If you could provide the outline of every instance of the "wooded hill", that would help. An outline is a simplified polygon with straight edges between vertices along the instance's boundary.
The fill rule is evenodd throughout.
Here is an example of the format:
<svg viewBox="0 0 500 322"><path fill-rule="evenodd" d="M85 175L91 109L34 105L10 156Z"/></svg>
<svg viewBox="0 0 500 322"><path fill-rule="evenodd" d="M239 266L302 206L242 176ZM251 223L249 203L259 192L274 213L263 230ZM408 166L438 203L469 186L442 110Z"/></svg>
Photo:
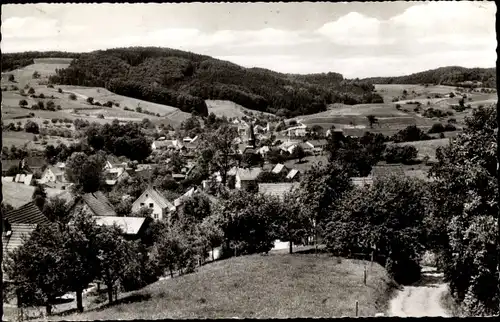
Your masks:
<svg viewBox="0 0 500 322"><path fill-rule="evenodd" d="M361 80L373 84L431 84L467 87L473 85L465 82L482 82L482 87L495 88L497 87L496 78L496 68L468 68L456 66L449 66L425 71L404 76L394 77L377 77L361 79Z"/></svg>
<svg viewBox="0 0 500 322"><path fill-rule="evenodd" d="M103 87L118 94L176 107L187 112L195 111L203 115L208 114L204 99L229 100L250 109L278 114L288 117L325 111L328 104L339 102L349 104L381 102L381 97L373 93L373 85L357 80L346 80L338 73L303 75L284 74L261 68L245 68L232 63L189 52L165 48L147 47L131 47L96 51L82 54L66 69L58 70L56 76L51 77L51 83L59 84Z"/></svg>

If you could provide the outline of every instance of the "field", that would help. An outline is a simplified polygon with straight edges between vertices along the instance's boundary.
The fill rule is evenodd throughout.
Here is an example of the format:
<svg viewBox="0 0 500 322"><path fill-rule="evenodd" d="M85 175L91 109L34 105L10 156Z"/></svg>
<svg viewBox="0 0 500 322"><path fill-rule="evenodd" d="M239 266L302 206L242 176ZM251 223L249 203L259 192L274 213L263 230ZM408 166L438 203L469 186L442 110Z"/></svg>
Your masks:
<svg viewBox="0 0 500 322"><path fill-rule="evenodd" d="M228 118L242 118L246 114L243 112L260 113L260 112L248 109L242 106L231 101L223 100L205 100L208 107L208 113L212 112L218 117L226 116ZM267 113L263 113L266 114L271 114Z"/></svg>
<svg viewBox="0 0 500 322"><path fill-rule="evenodd" d="M238 257L205 265L198 272L175 278L163 280L150 285L141 290L124 295L117 304L109 307L95 308L81 314L51 317L51 319L78 320L114 319L209 318L259 318L328 317L355 316L355 301L359 301L359 316L373 316L379 312L385 312L393 284L382 267L377 264L368 265L367 285L363 285L363 274L365 262L356 260L340 259L326 255L271 253L267 256L255 255Z"/></svg>
<svg viewBox="0 0 500 322"><path fill-rule="evenodd" d="M13 182L6 182L2 179L2 188L3 202L9 204L15 208L17 208L27 203L32 200L32 196L35 189L35 187ZM51 188L45 188L47 193L48 197L53 197L64 193L64 190L55 189Z"/></svg>
<svg viewBox="0 0 500 322"><path fill-rule="evenodd" d="M438 139L419 141L412 142L396 143L395 145L401 146L408 145L412 145L418 150L418 154L417 158L420 159L425 158L423 157L428 156L430 161L436 161L436 151L439 147L443 147L449 144L449 138L444 138L442 139Z"/></svg>

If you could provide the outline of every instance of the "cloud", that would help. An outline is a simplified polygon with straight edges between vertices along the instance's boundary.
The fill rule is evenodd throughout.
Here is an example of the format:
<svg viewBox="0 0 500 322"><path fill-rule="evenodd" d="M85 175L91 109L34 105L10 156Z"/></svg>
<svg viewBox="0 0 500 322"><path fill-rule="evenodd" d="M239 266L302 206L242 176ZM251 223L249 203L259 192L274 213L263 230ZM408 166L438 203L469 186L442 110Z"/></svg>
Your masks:
<svg viewBox="0 0 500 322"><path fill-rule="evenodd" d="M383 34L384 28L383 23L376 18L368 17L357 12L351 12L346 15L341 17L335 21L326 23L315 32L327 38L332 42L344 45L357 46L365 46L387 44L394 42L395 40Z"/></svg>

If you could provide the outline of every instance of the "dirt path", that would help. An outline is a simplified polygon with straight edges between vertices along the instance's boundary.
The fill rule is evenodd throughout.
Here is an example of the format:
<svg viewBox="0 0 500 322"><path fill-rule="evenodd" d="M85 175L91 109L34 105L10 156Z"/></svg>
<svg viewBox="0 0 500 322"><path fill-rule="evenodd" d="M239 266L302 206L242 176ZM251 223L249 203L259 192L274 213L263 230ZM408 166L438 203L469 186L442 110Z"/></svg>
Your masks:
<svg viewBox="0 0 500 322"><path fill-rule="evenodd" d="M391 300L388 314L389 316L406 317L423 317L427 316L434 317L448 317L450 316L441 303L442 296L447 292L447 284L443 283L442 278L442 273L436 273L435 268L429 267L423 267L423 277L420 285L410 286L405 286L402 291L399 291L396 297Z"/></svg>

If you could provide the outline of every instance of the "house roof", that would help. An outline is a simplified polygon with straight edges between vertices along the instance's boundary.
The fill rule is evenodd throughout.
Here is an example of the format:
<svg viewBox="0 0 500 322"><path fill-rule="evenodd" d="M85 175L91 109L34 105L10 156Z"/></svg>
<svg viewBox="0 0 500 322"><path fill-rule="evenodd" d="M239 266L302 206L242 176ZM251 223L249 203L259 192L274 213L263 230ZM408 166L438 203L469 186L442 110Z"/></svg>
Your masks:
<svg viewBox="0 0 500 322"><path fill-rule="evenodd" d="M100 216L95 218L98 225L113 226L114 224L121 228L124 234L130 235L134 235L138 233L145 222L146 218L142 217L130 217L108 216Z"/></svg>
<svg viewBox="0 0 500 322"><path fill-rule="evenodd" d="M109 201L103 193L99 191L92 193L87 193L82 196L83 201L86 203L96 216L116 216L116 214L113 207Z"/></svg>
<svg viewBox="0 0 500 322"><path fill-rule="evenodd" d="M259 193L262 193L268 195L275 196L281 199L284 198L285 194L288 193L298 186L298 183L259 183L258 185Z"/></svg>
<svg viewBox="0 0 500 322"><path fill-rule="evenodd" d="M256 180L257 176L262 172L262 168L258 167L253 167L255 168L248 168L250 169L244 168L240 168L237 170L237 174L242 181L252 181Z"/></svg>
<svg viewBox="0 0 500 322"><path fill-rule="evenodd" d="M18 166L19 168L21 160L18 159L14 160L3 160L3 159L1 160L2 166L2 171L6 171L10 169L13 166Z"/></svg>
<svg viewBox="0 0 500 322"><path fill-rule="evenodd" d="M294 169L290 170L290 171L286 177L288 179L293 179L299 172L299 170L297 169Z"/></svg>
<svg viewBox="0 0 500 322"><path fill-rule="evenodd" d="M24 159L25 165L26 165L31 168L37 168L41 167L47 163L44 157L27 157Z"/></svg>
<svg viewBox="0 0 500 322"><path fill-rule="evenodd" d="M170 209L174 208L173 204L167 200L163 193L152 187L148 187L134 203L138 200L144 195L146 195L152 199L159 207L163 209L166 208L170 210Z"/></svg>
<svg viewBox="0 0 500 322"><path fill-rule="evenodd" d="M29 238L33 232L37 227L37 224L33 224L11 223L11 227L10 229L11 233L8 237L4 232L2 235L3 255L4 259L7 254L13 251L24 244L25 240ZM4 274L4 280L5 278L5 272Z"/></svg>
<svg viewBox="0 0 500 322"><path fill-rule="evenodd" d="M398 175L405 176L404 169L401 165L397 164L391 165L393 164L385 164L383 165L377 165L373 166L372 170L370 175L373 177L377 177L394 175Z"/></svg>
<svg viewBox="0 0 500 322"><path fill-rule="evenodd" d="M369 185L373 184L373 178L371 177L351 177L351 181L353 185L360 187L364 187L365 185Z"/></svg>
<svg viewBox="0 0 500 322"><path fill-rule="evenodd" d="M31 201L16 209L8 211L4 214L4 218L8 220L12 224L16 223L17 224L44 224L49 223L48 219L40 210L34 203L35 202Z"/></svg>
<svg viewBox="0 0 500 322"><path fill-rule="evenodd" d="M198 190L194 187L193 187L188 190L188 191L178 198L174 200L174 204L176 208L177 207L183 204L184 200L194 195L194 193Z"/></svg>
<svg viewBox="0 0 500 322"><path fill-rule="evenodd" d="M276 164L272 170L272 173L277 173L275 174L282 172L280 171L286 170L286 168L284 164L279 163L277 164Z"/></svg>

